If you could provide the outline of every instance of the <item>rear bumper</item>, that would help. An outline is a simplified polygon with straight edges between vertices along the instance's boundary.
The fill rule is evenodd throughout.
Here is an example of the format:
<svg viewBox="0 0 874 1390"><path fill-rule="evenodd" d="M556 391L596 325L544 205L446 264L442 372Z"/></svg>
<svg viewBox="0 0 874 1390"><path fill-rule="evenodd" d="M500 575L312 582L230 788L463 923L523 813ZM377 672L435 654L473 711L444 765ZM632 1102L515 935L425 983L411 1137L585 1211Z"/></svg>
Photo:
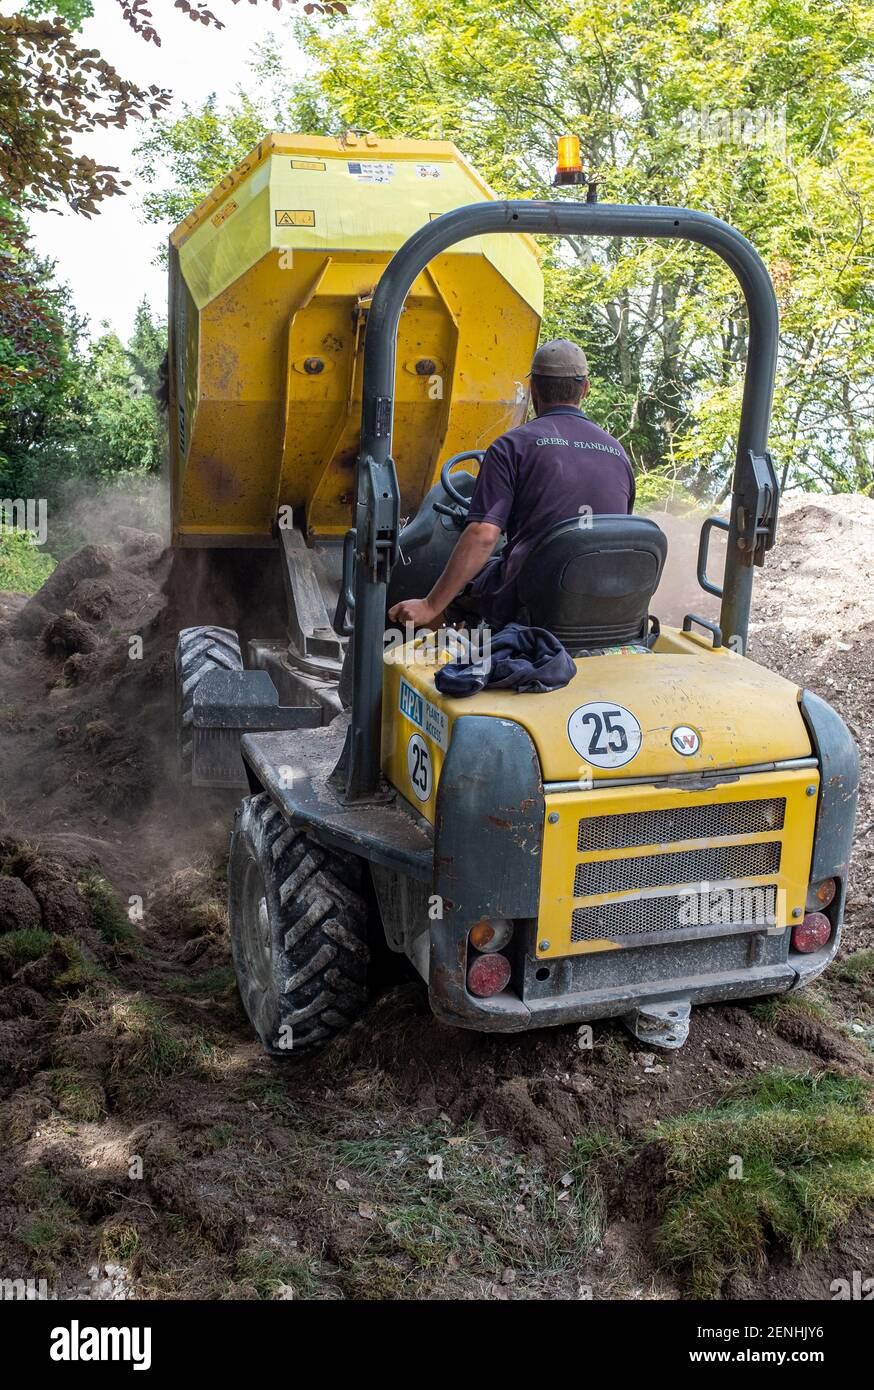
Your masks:
<svg viewBox="0 0 874 1390"><path fill-rule="evenodd" d="M593 1021L680 998L694 1005L758 997L791 990L801 984L794 957L788 959L788 932L736 931L729 936L682 943L674 947L650 946L552 960L547 967L520 944L513 980L520 988L483 1001L470 995L465 986L468 923L450 938L445 922L432 924L429 983L429 999L435 1015L448 1024L473 1030L518 1032L533 1028ZM536 977L548 970L547 978Z"/></svg>

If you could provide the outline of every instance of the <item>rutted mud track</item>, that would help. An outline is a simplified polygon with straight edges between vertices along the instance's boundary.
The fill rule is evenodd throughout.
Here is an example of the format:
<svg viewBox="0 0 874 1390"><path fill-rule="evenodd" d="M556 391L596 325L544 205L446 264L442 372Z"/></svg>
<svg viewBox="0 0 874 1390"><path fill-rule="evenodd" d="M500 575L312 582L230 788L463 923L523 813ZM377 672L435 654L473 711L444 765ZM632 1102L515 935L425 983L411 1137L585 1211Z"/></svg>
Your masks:
<svg viewBox="0 0 874 1390"><path fill-rule="evenodd" d="M177 626L192 620L236 622L227 604L185 612L178 584L165 599L170 564L158 539L128 530L110 547L89 547L62 564L35 600L0 600L0 1121L2 1125L0 1277L44 1274L62 1295L210 1297L579 1297L678 1297L686 1290L683 1271L664 1265L654 1243L664 1162L646 1137L658 1120L708 1107L731 1085L774 1069L869 1077L874 987L832 971L816 989L815 1009L710 1008L695 1012L689 1043L677 1054L644 1054L616 1024L595 1025L595 1048L581 1051L574 1028L503 1039L447 1030L431 1018L422 987L395 959L379 962L375 1003L359 1025L317 1059L277 1065L254 1046L234 993L224 914L224 862L235 797L180 793L172 786L171 655ZM816 498L787 510L779 546L759 580L752 654L831 700L851 723L861 746L864 781L843 958L874 946L874 918L869 895L874 839L871 789L874 608L874 502ZM727 1277L726 1296L828 1298L831 1278L874 1269L874 1218L862 1209L826 1252L807 1256L799 1268L776 1239L763 1266ZM594 1134L643 1146L617 1182L603 1169L581 1167L576 1141Z"/></svg>

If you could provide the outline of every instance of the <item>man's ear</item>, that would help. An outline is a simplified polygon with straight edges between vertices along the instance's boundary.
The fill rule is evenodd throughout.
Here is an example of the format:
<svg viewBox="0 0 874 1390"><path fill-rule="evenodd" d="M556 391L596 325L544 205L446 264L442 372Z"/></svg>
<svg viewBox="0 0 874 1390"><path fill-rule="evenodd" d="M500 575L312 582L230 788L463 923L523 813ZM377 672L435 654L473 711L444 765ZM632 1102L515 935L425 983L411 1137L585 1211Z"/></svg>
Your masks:
<svg viewBox="0 0 874 1390"><path fill-rule="evenodd" d="M588 378L584 381L580 399L583 400L586 398L589 393L590 386L590 382Z"/></svg>

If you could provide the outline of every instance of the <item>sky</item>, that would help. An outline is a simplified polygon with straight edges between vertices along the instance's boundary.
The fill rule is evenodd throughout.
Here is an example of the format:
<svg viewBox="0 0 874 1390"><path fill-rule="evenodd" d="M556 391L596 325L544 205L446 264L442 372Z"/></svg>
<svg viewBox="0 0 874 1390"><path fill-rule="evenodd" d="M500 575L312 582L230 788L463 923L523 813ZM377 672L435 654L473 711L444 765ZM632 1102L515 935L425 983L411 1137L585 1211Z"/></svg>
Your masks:
<svg viewBox="0 0 874 1390"><path fill-rule="evenodd" d="M78 311L88 317L90 334L98 335L104 320L124 339L130 334L137 305L145 297L163 318L166 313L166 271L152 264L165 235L158 226L143 221L133 151L144 134L144 123L135 120L124 130L95 131L78 144L101 163L118 167L118 178L132 179L126 196L104 200L101 211L89 220L71 212L34 214L30 219L35 250L57 262L56 277L70 285ZM185 103L198 105L213 91L222 99L249 78L248 61L256 44L272 33L285 35L290 72L302 70L302 59L288 35L288 25L267 0L252 3L211 0L210 9L226 24L223 30L194 23L172 6L172 0L150 0L154 23L163 42L160 48L139 38L127 25L116 0L94 0L94 17L85 23L77 41L82 48L95 48L124 77L144 86L154 83L173 92L171 113ZM0 12L9 13L20 7L2 0Z"/></svg>

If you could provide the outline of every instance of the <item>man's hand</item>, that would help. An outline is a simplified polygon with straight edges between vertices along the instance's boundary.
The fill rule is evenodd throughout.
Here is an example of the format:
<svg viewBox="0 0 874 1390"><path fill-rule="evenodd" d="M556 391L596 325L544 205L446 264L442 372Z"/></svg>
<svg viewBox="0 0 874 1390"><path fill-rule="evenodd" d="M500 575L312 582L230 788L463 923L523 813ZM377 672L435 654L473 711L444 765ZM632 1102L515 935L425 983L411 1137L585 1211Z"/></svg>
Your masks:
<svg viewBox="0 0 874 1390"><path fill-rule="evenodd" d="M389 611L389 619L398 623L410 623L416 628L424 627L429 628L435 628L438 624L441 614L440 610L435 610L427 599L408 599L395 604Z"/></svg>
<svg viewBox="0 0 874 1390"><path fill-rule="evenodd" d="M422 599L408 599L393 606L389 611L389 617L392 621L413 623L417 626L434 628L438 625L444 611L470 580L477 575L493 552L501 534L501 526L486 522L468 522L452 553L442 574L428 595Z"/></svg>

